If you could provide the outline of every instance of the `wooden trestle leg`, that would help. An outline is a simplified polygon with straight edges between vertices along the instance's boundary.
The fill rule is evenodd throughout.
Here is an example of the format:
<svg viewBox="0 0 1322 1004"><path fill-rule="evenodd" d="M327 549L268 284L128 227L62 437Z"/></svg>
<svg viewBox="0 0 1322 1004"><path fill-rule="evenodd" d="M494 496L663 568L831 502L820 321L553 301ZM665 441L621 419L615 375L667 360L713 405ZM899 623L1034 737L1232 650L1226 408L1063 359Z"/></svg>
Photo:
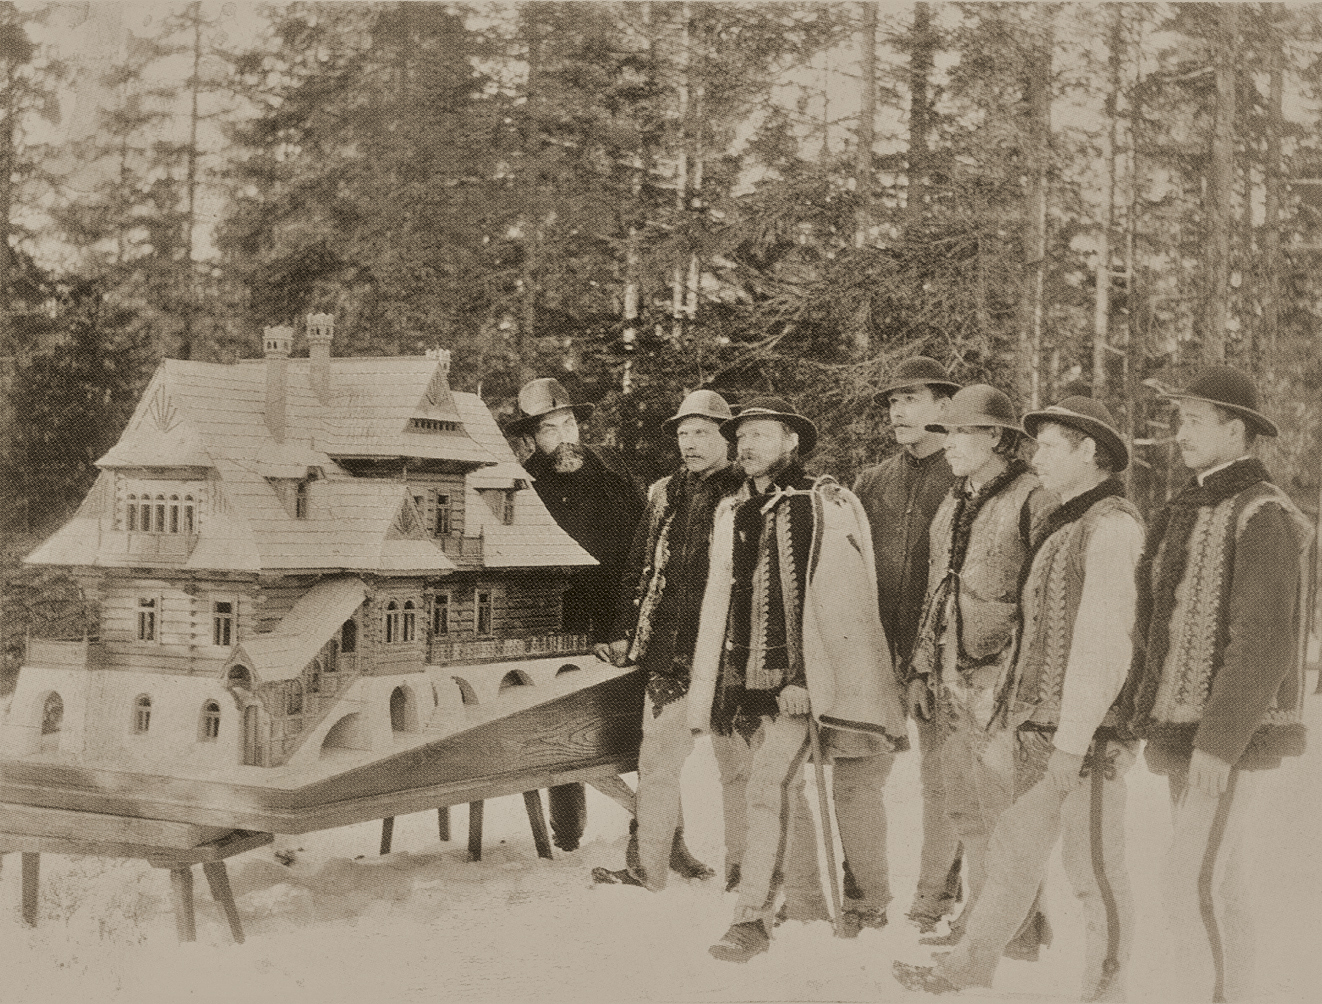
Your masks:
<svg viewBox="0 0 1322 1004"><path fill-rule="evenodd" d="M468 849L470 861L480 861L482 854L482 833L484 805L483 801L469 802L469 822Z"/></svg>
<svg viewBox="0 0 1322 1004"><path fill-rule="evenodd" d="M523 795L536 849L539 857L549 859L553 858L551 843L544 814L539 789L527 790Z"/></svg>
<svg viewBox="0 0 1322 1004"><path fill-rule="evenodd" d="M22 906L22 917L25 924L35 927L37 923L38 908L40 853L23 852L21 856Z"/></svg>
<svg viewBox="0 0 1322 1004"><path fill-rule="evenodd" d="M190 865L184 865L170 869L171 884L177 934L179 942L196 942L196 936L193 894L193 877Z"/></svg>
<svg viewBox="0 0 1322 1004"><path fill-rule="evenodd" d="M232 937L236 944L244 943L244 936L241 923L228 878L226 863L222 861L204 862L202 866L214 900L222 909L228 921Z"/></svg>
<svg viewBox="0 0 1322 1004"><path fill-rule="evenodd" d="M439 840L443 842L447 842L451 839L450 820L450 811L448 805L437 808Z"/></svg>

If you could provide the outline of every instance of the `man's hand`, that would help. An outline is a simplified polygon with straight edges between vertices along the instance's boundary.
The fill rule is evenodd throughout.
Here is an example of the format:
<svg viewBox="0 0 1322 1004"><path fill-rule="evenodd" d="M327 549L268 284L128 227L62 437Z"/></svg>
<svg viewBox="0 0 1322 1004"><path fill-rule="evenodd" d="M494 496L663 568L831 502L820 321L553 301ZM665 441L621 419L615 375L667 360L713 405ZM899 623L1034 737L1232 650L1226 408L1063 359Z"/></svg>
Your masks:
<svg viewBox="0 0 1322 1004"><path fill-rule="evenodd" d="M594 645L593 652L597 658L612 665L619 667L624 665L628 655L629 643L627 639L620 639L609 643L598 643Z"/></svg>
<svg viewBox="0 0 1322 1004"><path fill-rule="evenodd" d="M1188 786L1191 790L1200 790L1209 797L1215 799L1220 797L1227 790L1231 769L1231 765L1209 753L1194 747L1189 769Z"/></svg>
<svg viewBox="0 0 1322 1004"><path fill-rule="evenodd" d="M1085 760L1085 756L1069 753L1054 747L1048 759L1044 780L1062 795L1067 795L1077 787Z"/></svg>
<svg viewBox="0 0 1322 1004"><path fill-rule="evenodd" d="M917 677L909 682L906 693L906 709L910 716L916 719L930 721L932 717L932 695L925 678Z"/></svg>
<svg viewBox="0 0 1322 1004"><path fill-rule="evenodd" d="M807 715L810 710L808 692L804 687L791 685L783 688L778 696L778 702L781 712L788 715Z"/></svg>

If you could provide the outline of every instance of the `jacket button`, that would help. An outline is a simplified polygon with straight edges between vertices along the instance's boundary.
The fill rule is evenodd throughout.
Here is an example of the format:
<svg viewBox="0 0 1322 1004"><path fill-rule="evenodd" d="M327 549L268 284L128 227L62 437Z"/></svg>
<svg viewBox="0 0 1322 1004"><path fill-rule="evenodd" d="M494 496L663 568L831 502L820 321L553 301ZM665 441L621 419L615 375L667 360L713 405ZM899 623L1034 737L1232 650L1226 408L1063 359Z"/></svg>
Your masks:
<svg viewBox="0 0 1322 1004"><path fill-rule="evenodd" d="M727 641L725 644L725 649L728 651L732 651L734 647L733 641Z"/></svg>

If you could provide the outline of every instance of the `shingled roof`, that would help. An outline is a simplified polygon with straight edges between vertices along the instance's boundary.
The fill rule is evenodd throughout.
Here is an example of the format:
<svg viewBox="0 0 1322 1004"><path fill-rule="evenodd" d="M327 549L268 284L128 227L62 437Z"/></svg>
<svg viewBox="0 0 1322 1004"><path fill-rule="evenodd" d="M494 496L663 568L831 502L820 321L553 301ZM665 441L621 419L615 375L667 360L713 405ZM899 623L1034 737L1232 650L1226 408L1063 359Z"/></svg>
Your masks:
<svg viewBox="0 0 1322 1004"><path fill-rule="evenodd" d="M449 462L467 471L465 536L483 536L483 564L499 567L594 564L593 559L557 525L541 503L486 406L475 395L450 392L446 363L425 357L343 358L330 360L329 404L323 405L312 388L308 358L281 360L285 375L284 438L279 442L268 428L265 410L269 360L249 360L231 365L165 359L154 375L120 441L98 463L103 473L73 520L29 555L29 563L114 567L160 566L202 570L265 571L295 569L389 573L444 573L458 567L426 533L391 533L403 506L412 506L405 484L391 479L352 477L339 461L392 457ZM155 560L115 524L114 473L155 468L204 474L205 514L190 550ZM513 526L502 525L475 493L477 488L516 490ZM277 491L278 482L306 482L308 518L297 518Z"/></svg>

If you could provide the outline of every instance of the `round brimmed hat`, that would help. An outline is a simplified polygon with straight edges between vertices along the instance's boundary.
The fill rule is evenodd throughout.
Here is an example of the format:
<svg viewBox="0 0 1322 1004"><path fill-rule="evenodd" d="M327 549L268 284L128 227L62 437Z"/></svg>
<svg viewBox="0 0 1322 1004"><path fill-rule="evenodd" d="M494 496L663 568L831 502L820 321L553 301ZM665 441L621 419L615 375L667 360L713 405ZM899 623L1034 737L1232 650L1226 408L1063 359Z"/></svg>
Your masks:
<svg viewBox="0 0 1322 1004"><path fill-rule="evenodd" d="M734 416L729 405L721 395L711 390L698 390L692 392L684 399L676 413L662 423L667 432L674 432L682 420L689 417L704 417L723 424Z"/></svg>
<svg viewBox="0 0 1322 1004"><path fill-rule="evenodd" d="M738 414L722 423L721 432L726 439L732 442L736 441L737 428L743 421L751 419L774 419L782 422L798 434L800 456L808 456L815 447L817 440L817 430L815 424L801 415L784 399L769 396L755 399L741 409Z"/></svg>
<svg viewBox="0 0 1322 1004"><path fill-rule="evenodd" d="M875 396L883 399L892 392L903 388L921 385L946 388L953 394L961 389L961 385L951 380L947 371L937 360L924 356L917 356L905 360L898 365Z"/></svg>
<svg viewBox="0 0 1322 1004"><path fill-rule="evenodd" d="M1251 377L1237 368L1226 365L1213 365L1200 370L1185 390L1165 393L1164 398L1175 400L1183 399L1204 401L1226 409L1243 419L1248 427L1263 436L1275 437L1280 434L1276 424L1260 412L1258 391Z"/></svg>
<svg viewBox="0 0 1322 1004"><path fill-rule="evenodd" d="M1028 435L1036 437L1041 426L1046 423L1055 423L1072 428L1093 439L1099 448L1107 454L1115 471L1123 471L1129 465L1129 450L1123 438L1116 429L1113 417L1104 404L1085 396L1071 396L1045 409L1027 413L1023 419L1023 426Z"/></svg>
<svg viewBox="0 0 1322 1004"><path fill-rule="evenodd" d="M596 411L593 404L574 404L570 396L561 383L553 378L539 378L528 382L521 389L518 396L517 412L507 426L508 433L512 435L529 435L541 419L550 412L563 409L571 409L578 422L586 421Z"/></svg>
<svg viewBox="0 0 1322 1004"><path fill-rule="evenodd" d="M926 426L927 431L946 433L958 427L1002 427L1024 433L1010 398L1003 392L986 384L975 384L957 391L948 403L946 413L941 423Z"/></svg>

